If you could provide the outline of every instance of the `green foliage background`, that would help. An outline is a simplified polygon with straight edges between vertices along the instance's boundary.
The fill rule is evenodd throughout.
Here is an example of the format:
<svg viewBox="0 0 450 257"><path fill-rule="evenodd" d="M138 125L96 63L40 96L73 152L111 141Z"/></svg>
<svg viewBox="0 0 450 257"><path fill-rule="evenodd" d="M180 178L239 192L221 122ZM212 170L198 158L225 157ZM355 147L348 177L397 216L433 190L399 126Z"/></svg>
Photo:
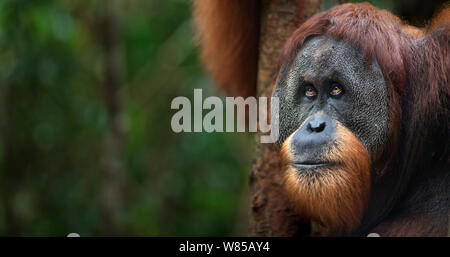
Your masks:
<svg viewBox="0 0 450 257"><path fill-rule="evenodd" d="M7 193L13 214L12 218L17 227L9 230L4 211L0 208L0 235L14 234L34 236L43 235L63 236L73 231L85 236L101 235L101 217L99 209L99 193L102 177L100 170L102 144L108 122L102 90L103 72L102 55L96 30L96 9L101 1L57 1L43 0L35 1L16 0L0 2L0 67L1 99L2 146L11 145L8 155L1 153L2 169L13 169L13 174L0 181L2 188L8 187ZM207 88L211 93L210 82L203 73L197 59L197 49L194 43L189 1L123 1L121 11L124 81L123 85L125 138L123 149L124 189L123 203L119 226L122 235L229 235L242 230L235 227L249 170L251 137L243 134L215 133L174 134L170 128L170 118L174 111L170 109L170 101L181 94L192 98L192 88Z"/></svg>
<svg viewBox="0 0 450 257"><path fill-rule="evenodd" d="M72 232L85 236L107 235L102 229L101 200L99 196L103 179L101 168L103 146L108 120L102 88L103 78L103 58L97 30L97 8L106 1L84 0L1 0L0 6L0 236L13 235L36 236L64 236ZM124 80L120 94L123 98L123 121L125 133L121 158L123 173L120 218L117 222L118 234L137 236L215 236L246 234L248 205L247 182L251 164L253 139L251 135L240 133L194 133L174 134L170 128L170 117L175 112L169 108L172 98L182 95L193 99L193 88L204 88L204 97L217 94L199 64L191 19L190 2L186 0L121 1L120 12L123 74ZM380 7L393 8L389 1L371 1ZM336 1L324 1L325 7L334 5Z"/></svg>

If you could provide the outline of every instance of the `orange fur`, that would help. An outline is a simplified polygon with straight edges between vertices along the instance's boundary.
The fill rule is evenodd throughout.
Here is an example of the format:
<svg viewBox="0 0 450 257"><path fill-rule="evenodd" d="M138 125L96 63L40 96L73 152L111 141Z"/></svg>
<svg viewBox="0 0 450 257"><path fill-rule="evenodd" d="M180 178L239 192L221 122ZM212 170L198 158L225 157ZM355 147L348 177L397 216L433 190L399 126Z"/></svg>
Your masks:
<svg viewBox="0 0 450 257"><path fill-rule="evenodd" d="M450 2L449 2L445 4L444 5L441 9L441 11L437 12L434 16L429 25L427 26L426 31L429 33L433 31L438 27L445 24L449 24L450 22Z"/></svg>
<svg viewBox="0 0 450 257"><path fill-rule="evenodd" d="M402 27L403 30L413 38L418 39L416 38L420 38L424 36L424 32L420 29L416 27L406 24L405 23Z"/></svg>
<svg viewBox="0 0 450 257"><path fill-rule="evenodd" d="M193 4L197 34L200 45L201 57L211 75L221 89L235 96L241 96L245 97L255 95L256 88L259 33L259 1L255 0L248 0L244 1L234 0L195 0Z"/></svg>
<svg viewBox="0 0 450 257"><path fill-rule="evenodd" d="M347 129L341 125L337 124L337 140L323 156L324 161L333 162L338 163L331 168L327 167L309 172L302 172L300 173L291 166L292 161L291 157L290 144L291 137L295 132L286 140L281 149L281 157L283 165L283 169L284 185L290 199L298 213L306 218L316 222L325 227L328 232L350 231L359 225L369 199L371 182L370 165L370 159L365 149L358 139Z"/></svg>

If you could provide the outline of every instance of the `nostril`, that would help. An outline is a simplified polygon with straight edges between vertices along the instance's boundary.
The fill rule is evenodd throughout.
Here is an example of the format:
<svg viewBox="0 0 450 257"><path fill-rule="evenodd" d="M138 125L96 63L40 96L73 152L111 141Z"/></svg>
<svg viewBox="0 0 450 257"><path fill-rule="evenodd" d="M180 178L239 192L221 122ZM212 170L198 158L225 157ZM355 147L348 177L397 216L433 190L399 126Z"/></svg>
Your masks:
<svg viewBox="0 0 450 257"><path fill-rule="evenodd" d="M312 132L320 133L321 132L325 129L326 125L326 122L322 121L312 121L308 123L308 130Z"/></svg>

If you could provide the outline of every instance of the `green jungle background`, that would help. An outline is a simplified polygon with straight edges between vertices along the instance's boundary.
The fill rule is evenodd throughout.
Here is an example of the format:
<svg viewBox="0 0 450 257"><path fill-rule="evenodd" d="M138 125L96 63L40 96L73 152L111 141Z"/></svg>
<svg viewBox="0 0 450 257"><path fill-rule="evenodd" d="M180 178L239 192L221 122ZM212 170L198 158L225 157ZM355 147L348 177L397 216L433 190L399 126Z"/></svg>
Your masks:
<svg viewBox="0 0 450 257"><path fill-rule="evenodd" d="M219 94L199 63L191 16L191 2L186 0L0 0L0 236L64 236L73 232L86 236L116 235L137 236L241 236L247 234L248 208L248 177L253 157L253 135L242 133L173 133L170 127L170 120L175 111L170 109L170 101L177 96L186 96L193 99L193 88L204 88L203 97ZM420 26L443 1L402 0L398 1L370 1L379 8L385 8ZM323 10L336 5L337 1L323 0Z"/></svg>

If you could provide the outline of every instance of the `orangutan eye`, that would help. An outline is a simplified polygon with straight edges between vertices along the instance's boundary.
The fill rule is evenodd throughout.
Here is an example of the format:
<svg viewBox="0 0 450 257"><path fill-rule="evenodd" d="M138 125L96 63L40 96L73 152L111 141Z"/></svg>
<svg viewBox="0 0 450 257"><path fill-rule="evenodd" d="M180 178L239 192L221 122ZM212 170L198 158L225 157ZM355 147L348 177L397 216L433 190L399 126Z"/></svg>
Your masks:
<svg viewBox="0 0 450 257"><path fill-rule="evenodd" d="M331 87L330 95L334 96L338 96L342 94L343 92L342 86L337 83L333 83Z"/></svg>
<svg viewBox="0 0 450 257"><path fill-rule="evenodd" d="M307 85L305 88L305 96L309 98L312 98L316 96L317 94L317 92L315 88L311 85Z"/></svg>

